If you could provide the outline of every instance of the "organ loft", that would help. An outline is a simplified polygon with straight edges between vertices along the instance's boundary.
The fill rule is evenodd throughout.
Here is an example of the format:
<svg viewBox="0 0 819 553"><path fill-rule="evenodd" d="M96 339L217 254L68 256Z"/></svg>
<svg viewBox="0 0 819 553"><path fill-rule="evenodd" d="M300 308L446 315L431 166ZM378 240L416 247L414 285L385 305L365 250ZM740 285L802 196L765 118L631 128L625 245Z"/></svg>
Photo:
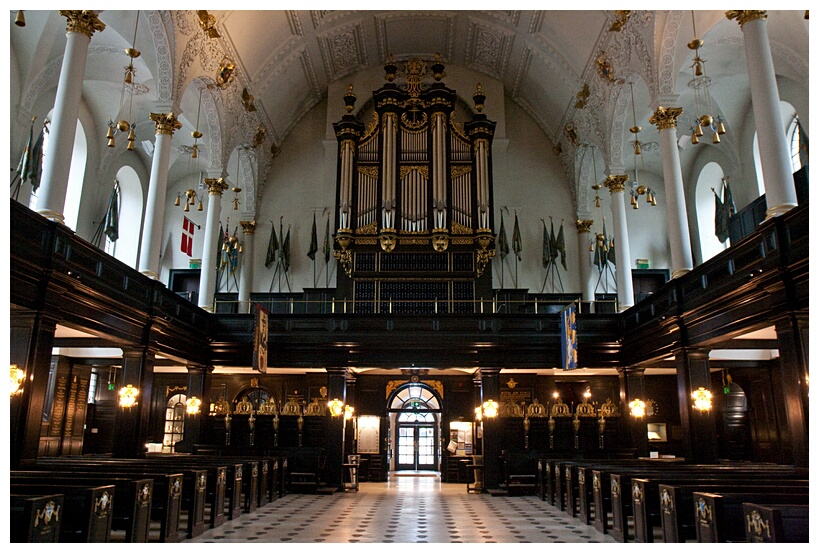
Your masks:
<svg viewBox="0 0 819 553"><path fill-rule="evenodd" d="M334 255L343 269L338 275L336 299L353 299L358 313L472 313L476 300L492 297L492 285L487 266L495 251L491 145L496 124L482 113L486 99L478 82L471 106L443 82L446 68L437 54L433 63L411 58L400 67L390 59L384 67L386 82L355 112L357 97L350 85L343 99L347 113L333 126L338 140L338 163L335 246Z"/></svg>

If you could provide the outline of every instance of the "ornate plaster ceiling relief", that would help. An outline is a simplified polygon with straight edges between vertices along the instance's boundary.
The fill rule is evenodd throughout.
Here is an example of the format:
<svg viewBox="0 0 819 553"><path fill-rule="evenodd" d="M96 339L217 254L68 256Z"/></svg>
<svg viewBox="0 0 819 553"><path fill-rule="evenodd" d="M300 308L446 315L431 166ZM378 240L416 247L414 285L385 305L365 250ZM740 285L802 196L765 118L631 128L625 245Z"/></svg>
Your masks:
<svg viewBox="0 0 819 553"><path fill-rule="evenodd" d="M480 13L484 14L489 15L511 25L515 26L519 23L521 11L517 10L481 10Z"/></svg>
<svg viewBox="0 0 819 553"><path fill-rule="evenodd" d="M683 11L672 11L667 18L662 40L658 66L659 83L658 87L660 96L665 96L674 94L675 82L675 75L676 71L674 65L675 45L680 31L680 26Z"/></svg>
<svg viewBox="0 0 819 553"><path fill-rule="evenodd" d="M533 34L540 32L543 19L543 12L539 10L532 12L532 17L529 24L528 33Z"/></svg>
<svg viewBox="0 0 819 553"><path fill-rule="evenodd" d="M286 13L287 20L293 35L300 36L304 36L304 31L302 23L297 11L293 10L287 10Z"/></svg>
<svg viewBox="0 0 819 553"><path fill-rule="evenodd" d="M468 29L468 36L466 54L466 64L473 69L486 73L495 78L502 79L507 69L515 32L495 27L489 27L471 18Z"/></svg>
<svg viewBox="0 0 819 553"><path fill-rule="evenodd" d="M353 24L332 29L332 31L317 37L328 80L333 81L359 70L365 69L368 63L364 33L359 20Z"/></svg>
<svg viewBox="0 0 819 553"><path fill-rule="evenodd" d="M318 29L320 26L332 23L354 12L347 10L336 11L332 10L311 10L310 14L314 29Z"/></svg>
<svg viewBox="0 0 819 553"><path fill-rule="evenodd" d="M148 20L148 24L155 51L156 60L158 65L158 74L154 76L157 92L158 99L162 102L168 102L172 100L173 80L173 70L171 62L171 46L168 33L163 20L163 15L167 16L169 12L148 11L144 12Z"/></svg>
<svg viewBox="0 0 819 553"><path fill-rule="evenodd" d="M387 36L402 36L401 27L413 26L409 21L415 21L418 28L431 27L436 27L434 35L444 37L444 44L428 44L429 52L405 52L403 56L397 57L396 62L422 55L432 54L436 52L440 53L444 60L452 60L457 13L453 12L429 11L397 11L384 14L375 15L375 26L379 60L385 61L389 55L394 54L388 41Z"/></svg>

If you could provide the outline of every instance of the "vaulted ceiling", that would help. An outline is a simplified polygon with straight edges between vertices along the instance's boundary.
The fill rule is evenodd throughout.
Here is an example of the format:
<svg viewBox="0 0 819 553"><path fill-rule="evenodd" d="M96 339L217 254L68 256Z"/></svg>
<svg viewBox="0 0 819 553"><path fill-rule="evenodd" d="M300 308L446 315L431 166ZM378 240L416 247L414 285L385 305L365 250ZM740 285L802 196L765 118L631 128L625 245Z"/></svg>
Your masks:
<svg viewBox="0 0 819 553"><path fill-rule="evenodd" d="M693 53L686 45L696 34L706 42L701 50L712 83L711 92L716 111L725 115L730 132L740 130L750 106L742 30L721 11L693 12L588 10L575 11L513 10L481 11L451 10L334 11L320 10L211 10L201 16L195 11L142 11L135 34L136 11L102 11L99 17L108 27L92 37L83 95L97 132L103 138L108 120L127 110L137 123L137 142L152 142L153 133L146 114L164 107L180 113L188 134L200 116L209 120L202 141L220 146L203 152L213 166L225 166L234 147L260 140L256 150L262 181L276 151L307 112L326 97L329 85L359 72L381 67L390 54L400 61L415 57L430 60L439 53L445 64L470 70L501 82L508 100L520 106L542 129L547 138L568 156L566 124L575 125L579 141L598 144L605 153L600 162L632 168L635 162L628 146L633 119L644 129L640 138L646 144L640 170L663 173L655 128L647 122L657 105L667 101L683 107L686 114L695 112L694 92L690 86ZM29 120L43 90L55 87L65 46L65 19L55 11L26 11L27 27L11 26L12 120ZM803 80L808 71L808 23L802 11L769 11L767 27L779 79ZM129 61L122 50L133 43L144 54L137 59L134 104L121 103L123 66ZM223 59L235 63L235 83L198 105L201 90L213 83ZM720 146L730 158L738 159L738 142L728 137ZM691 148L681 151L684 176L696 153ZM243 110L241 99L245 88L256 111ZM186 172L182 161L171 168L171 179ZM585 84L590 93L582 108L577 103ZM677 134L686 135L689 125L682 120ZM150 144L141 154L149 167Z"/></svg>

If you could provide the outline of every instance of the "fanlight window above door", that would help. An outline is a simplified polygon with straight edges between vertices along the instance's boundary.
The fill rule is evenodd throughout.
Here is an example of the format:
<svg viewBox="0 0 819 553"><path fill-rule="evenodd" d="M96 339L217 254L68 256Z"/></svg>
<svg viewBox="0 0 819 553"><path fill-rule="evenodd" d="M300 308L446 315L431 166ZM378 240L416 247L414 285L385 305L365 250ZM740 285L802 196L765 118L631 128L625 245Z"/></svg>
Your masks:
<svg viewBox="0 0 819 553"><path fill-rule="evenodd" d="M391 403L390 408L396 410L409 410L413 411L426 410L436 410L440 409L440 405L437 399L430 390L423 386L415 384L411 384L396 393Z"/></svg>

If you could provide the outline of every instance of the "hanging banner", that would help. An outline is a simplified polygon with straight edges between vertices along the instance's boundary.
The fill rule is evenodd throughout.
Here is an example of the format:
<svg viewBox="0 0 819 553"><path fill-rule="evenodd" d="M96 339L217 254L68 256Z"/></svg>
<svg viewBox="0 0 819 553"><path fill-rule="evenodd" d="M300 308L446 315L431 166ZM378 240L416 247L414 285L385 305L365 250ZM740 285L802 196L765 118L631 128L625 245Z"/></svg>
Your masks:
<svg viewBox="0 0 819 553"><path fill-rule="evenodd" d="M564 370L570 370L577 369L577 333L576 310L576 305L573 303L564 308L560 313L561 355L562 360L561 365Z"/></svg>
<svg viewBox="0 0 819 553"><path fill-rule="evenodd" d="M255 309L254 349L253 354L253 369L263 374L267 372L267 367L268 333L268 311L256 304Z"/></svg>
<svg viewBox="0 0 819 553"><path fill-rule="evenodd" d="M186 217L183 217L183 222L181 240L181 251L187 254L188 258L192 256L192 247L195 224L191 220Z"/></svg>

